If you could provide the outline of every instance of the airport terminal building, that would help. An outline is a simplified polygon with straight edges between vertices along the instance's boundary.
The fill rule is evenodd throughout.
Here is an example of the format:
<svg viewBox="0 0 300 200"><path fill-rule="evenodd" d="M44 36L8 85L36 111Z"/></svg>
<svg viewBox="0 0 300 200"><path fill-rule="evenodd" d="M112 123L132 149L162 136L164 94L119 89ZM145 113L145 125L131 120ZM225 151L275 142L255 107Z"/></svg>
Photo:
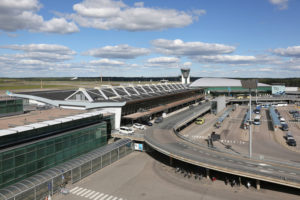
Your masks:
<svg viewBox="0 0 300 200"><path fill-rule="evenodd" d="M220 78L200 78L193 82L190 86L192 88L205 88L205 93L208 94L215 96L221 95L232 96L244 95L249 93L248 89L242 87L241 80L236 79ZM263 95L268 94L272 94L272 86L268 85L269 84L258 83L257 92L258 93Z"/></svg>
<svg viewBox="0 0 300 200"><path fill-rule="evenodd" d="M200 88L191 88L184 84L178 83L164 83L160 84L131 85L125 86L105 86L93 88L80 88L77 90L54 90L30 92L25 92L14 94L9 92L8 95L21 98L33 100L57 107L70 109L87 110L100 110L104 112L113 113L115 116L115 129L119 128L121 124L126 124L138 121L146 121L152 119L157 116L160 116L164 113L168 113L204 99L204 89Z"/></svg>
<svg viewBox="0 0 300 200"><path fill-rule="evenodd" d="M10 185L45 170L107 144L107 135L114 127L114 115L104 113L100 111L95 111L89 112L77 110L54 109L32 111L30 113L1 118L0 123L1 128L0 133L1 140L0 141L0 188Z"/></svg>

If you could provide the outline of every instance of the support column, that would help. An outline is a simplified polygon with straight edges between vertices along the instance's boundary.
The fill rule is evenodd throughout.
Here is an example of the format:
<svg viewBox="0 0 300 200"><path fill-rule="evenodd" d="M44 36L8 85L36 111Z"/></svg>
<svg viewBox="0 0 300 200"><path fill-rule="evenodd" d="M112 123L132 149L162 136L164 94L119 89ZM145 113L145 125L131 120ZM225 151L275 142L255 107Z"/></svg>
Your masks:
<svg viewBox="0 0 300 200"><path fill-rule="evenodd" d="M260 190L260 180L256 180L256 189L259 190Z"/></svg>
<svg viewBox="0 0 300 200"><path fill-rule="evenodd" d="M207 167L206 169L206 178L209 179L210 179L210 171Z"/></svg>
<svg viewBox="0 0 300 200"><path fill-rule="evenodd" d="M173 158L171 156L169 162L170 160L169 164L170 162L170 166L173 166Z"/></svg>

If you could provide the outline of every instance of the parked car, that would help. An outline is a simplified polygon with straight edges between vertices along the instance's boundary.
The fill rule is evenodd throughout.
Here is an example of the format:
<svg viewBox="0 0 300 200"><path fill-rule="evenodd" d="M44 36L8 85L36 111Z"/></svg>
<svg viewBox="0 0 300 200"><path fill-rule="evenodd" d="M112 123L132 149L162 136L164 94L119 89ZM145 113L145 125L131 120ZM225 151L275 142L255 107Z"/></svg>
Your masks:
<svg viewBox="0 0 300 200"><path fill-rule="evenodd" d="M161 117L157 117L154 122L157 123L161 123L163 120L163 118Z"/></svg>
<svg viewBox="0 0 300 200"><path fill-rule="evenodd" d="M292 114L299 112L296 110L289 110L289 113Z"/></svg>
<svg viewBox="0 0 300 200"><path fill-rule="evenodd" d="M200 125L204 124L205 120L204 118L200 117L195 120L195 124Z"/></svg>
<svg viewBox="0 0 300 200"><path fill-rule="evenodd" d="M288 139L287 140L287 144L290 146L296 146L296 142L294 138L290 138Z"/></svg>
<svg viewBox="0 0 300 200"><path fill-rule="evenodd" d="M288 131L285 136L286 140L288 137L293 137L292 133L289 131Z"/></svg>
<svg viewBox="0 0 300 200"><path fill-rule="evenodd" d="M134 130L132 128L124 126L122 126L121 128L120 126L119 132L122 134L132 135L134 132Z"/></svg>
<svg viewBox="0 0 300 200"><path fill-rule="evenodd" d="M285 119L282 117L280 119L280 123L282 124L286 123Z"/></svg>
<svg viewBox="0 0 300 200"><path fill-rule="evenodd" d="M284 123L283 123L281 127L283 131L288 131L288 124Z"/></svg>
<svg viewBox="0 0 300 200"><path fill-rule="evenodd" d="M149 121L144 121L141 123L148 126L152 126L154 124Z"/></svg>
<svg viewBox="0 0 300 200"><path fill-rule="evenodd" d="M134 122L133 127L138 129L143 130L145 129L145 125L137 123L135 123Z"/></svg>

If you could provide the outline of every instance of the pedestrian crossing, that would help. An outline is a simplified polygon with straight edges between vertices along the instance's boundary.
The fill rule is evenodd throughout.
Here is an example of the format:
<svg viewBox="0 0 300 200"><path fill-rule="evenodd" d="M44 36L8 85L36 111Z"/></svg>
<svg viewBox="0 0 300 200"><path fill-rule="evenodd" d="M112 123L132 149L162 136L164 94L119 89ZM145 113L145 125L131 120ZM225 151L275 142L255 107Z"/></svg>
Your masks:
<svg viewBox="0 0 300 200"><path fill-rule="evenodd" d="M70 193L77 196L83 197L87 199L96 200L125 200L122 198L116 197L111 195L99 192L94 191L89 189L79 187L75 187L70 190Z"/></svg>

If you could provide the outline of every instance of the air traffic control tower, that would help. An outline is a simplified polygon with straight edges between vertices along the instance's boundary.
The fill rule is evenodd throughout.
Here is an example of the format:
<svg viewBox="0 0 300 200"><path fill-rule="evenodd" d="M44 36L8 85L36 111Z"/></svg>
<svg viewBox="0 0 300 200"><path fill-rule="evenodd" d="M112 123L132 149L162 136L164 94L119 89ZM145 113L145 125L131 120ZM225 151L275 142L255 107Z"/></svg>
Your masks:
<svg viewBox="0 0 300 200"><path fill-rule="evenodd" d="M190 68L181 68L181 69L182 77L181 75L182 84L190 84Z"/></svg>

